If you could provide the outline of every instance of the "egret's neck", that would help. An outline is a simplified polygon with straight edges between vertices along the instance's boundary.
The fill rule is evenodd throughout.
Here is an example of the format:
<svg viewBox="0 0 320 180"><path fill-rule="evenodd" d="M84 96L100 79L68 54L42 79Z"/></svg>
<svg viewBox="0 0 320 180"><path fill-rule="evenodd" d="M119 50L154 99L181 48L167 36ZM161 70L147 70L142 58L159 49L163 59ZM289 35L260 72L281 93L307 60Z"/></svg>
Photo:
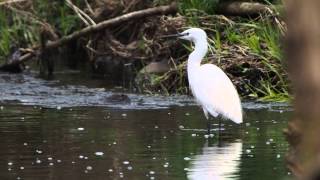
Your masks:
<svg viewBox="0 0 320 180"><path fill-rule="evenodd" d="M189 72L196 68L196 67L200 67L202 59L203 59L207 52L208 48L207 40L205 39L203 40L201 40L195 41L195 47L193 52L189 55L188 62L188 70Z"/></svg>

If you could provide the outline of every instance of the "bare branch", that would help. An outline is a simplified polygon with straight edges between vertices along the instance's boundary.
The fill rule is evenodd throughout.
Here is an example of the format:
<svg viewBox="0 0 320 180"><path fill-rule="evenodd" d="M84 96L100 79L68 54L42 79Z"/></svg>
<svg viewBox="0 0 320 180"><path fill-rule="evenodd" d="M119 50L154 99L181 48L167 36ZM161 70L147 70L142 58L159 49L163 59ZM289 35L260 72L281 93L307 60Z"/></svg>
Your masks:
<svg viewBox="0 0 320 180"><path fill-rule="evenodd" d="M5 5L14 4L12 3L17 3L27 1L29 0L8 0L6 1L0 2L0 6Z"/></svg>

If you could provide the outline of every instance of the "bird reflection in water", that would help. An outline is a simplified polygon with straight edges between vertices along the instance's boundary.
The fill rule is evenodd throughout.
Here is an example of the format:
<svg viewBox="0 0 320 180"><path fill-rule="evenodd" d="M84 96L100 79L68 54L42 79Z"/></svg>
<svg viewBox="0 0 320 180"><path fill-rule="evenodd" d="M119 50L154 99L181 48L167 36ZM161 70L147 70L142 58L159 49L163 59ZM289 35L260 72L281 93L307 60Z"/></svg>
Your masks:
<svg viewBox="0 0 320 180"><path fill-rule="evenodd" d="M195 180L215 180L232 179L236 179L234 176L239 169L240 160L242 152L242 142L239 140L232 142L224 142L214 146L210 147L208 145L208 140L202 149L202 153L195 156L191 159L193 160L187 173L188 179Z"/></svg>

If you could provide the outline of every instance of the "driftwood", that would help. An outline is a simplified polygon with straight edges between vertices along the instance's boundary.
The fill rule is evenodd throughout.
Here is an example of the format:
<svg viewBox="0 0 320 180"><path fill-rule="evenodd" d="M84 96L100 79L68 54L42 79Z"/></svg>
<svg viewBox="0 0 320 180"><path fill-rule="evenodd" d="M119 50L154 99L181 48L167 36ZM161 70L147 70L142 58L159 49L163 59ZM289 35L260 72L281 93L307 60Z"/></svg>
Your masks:
<svg viewBox="0 0 320 180"><path fill-rule="evenodd" d="M111 26L115 25L136 19L148 17L157 15L172 14L177 12L177 5L176 3L172 3L172 4L164 6L162 6L136 11L119 16L108 20L103 21L97 24L85 27L85 28L75 32L69 35L65 36L58 40L54 41L48 42L45 46L46 49L55 48L59 47L67 43L80 37L89 35L89 34L97 32L107 28ZM37 45L29 49L29 51L20 57L19 60L8 63L6 63L2 65L0 65L0 70L4 70L8 68L8 66L12 66L23 63L29 60L36 55L39 54L40 49L40 45Z"/></svg>
<svg viewBox="0 0 320 180"><path fill-rule="evenodd" d="M218 12L222 14L228 15L243 16L247 15L251 16L254 15L258 15L267 11L269 7L268 5L260 3L254 2L221 2L223 3L219 4Z"/></svg>

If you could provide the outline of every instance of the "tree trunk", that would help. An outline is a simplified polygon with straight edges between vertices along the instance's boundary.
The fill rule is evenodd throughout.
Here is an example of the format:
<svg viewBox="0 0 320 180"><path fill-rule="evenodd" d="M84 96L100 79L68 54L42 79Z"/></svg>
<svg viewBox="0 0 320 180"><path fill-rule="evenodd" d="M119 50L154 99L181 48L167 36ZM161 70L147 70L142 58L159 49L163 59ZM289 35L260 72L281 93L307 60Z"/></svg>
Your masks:
<svg viewBox="0 0 320 180"><path fill-rule="evenodd" d="M295 176L299 179L319 179L320 175L320 19L320 1L316 0L291 0L286 1L287 11L287 16L288 34L286 40L286 56L289 69L290 79L291 77L295 97L294 104L295 112L294 117L289 123L288 128L285 132L290 145L290 149L287 158L288 162L288 166Z"/></svg>

